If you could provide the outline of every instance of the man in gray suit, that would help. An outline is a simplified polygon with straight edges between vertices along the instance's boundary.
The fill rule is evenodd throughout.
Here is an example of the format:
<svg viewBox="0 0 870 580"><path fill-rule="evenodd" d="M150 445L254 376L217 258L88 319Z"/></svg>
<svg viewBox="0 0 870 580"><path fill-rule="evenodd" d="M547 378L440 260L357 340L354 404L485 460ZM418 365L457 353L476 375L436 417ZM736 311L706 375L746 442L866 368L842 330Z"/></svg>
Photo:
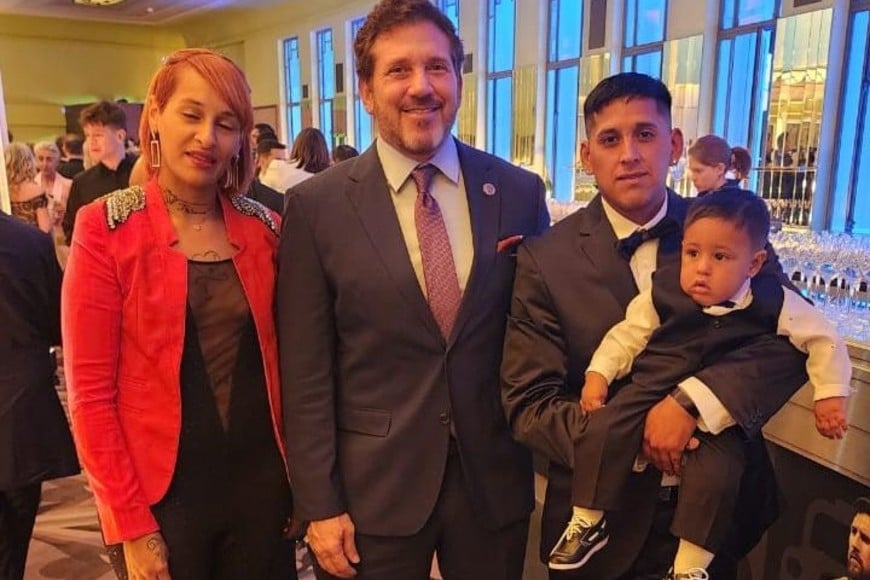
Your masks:
<svg viewBox="0 0 870 580"><path fill-rule="evenodd" d="M359 157L318 174L290 191L279 255L278 306L286 445L297 517L311 521L307 537L319 564L319 577L428 579L433 552L446 579L521 579L529 516L533 503L530 453L513 441L500 404L498 374L518 243L526 236L538 234L549 224L541 178L454 140L449 134L460 102L463 47L451 23L428 0L383 0L371 11L355 42L360 92L380 131L376 143Z"/></svg>

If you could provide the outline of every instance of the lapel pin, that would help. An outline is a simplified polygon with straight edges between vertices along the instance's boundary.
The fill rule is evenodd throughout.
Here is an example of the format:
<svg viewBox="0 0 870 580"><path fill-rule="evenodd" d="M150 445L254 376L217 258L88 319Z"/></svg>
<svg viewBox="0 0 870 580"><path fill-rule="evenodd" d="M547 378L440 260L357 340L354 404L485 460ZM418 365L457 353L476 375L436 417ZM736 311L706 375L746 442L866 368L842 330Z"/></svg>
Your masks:
<svg viewBox="0 0 870 580"><path fill-rule="evenodd" d="M494 196L496 192L495 186L491 183L488 182L483 184L483 193L488 196Z"/></svg>

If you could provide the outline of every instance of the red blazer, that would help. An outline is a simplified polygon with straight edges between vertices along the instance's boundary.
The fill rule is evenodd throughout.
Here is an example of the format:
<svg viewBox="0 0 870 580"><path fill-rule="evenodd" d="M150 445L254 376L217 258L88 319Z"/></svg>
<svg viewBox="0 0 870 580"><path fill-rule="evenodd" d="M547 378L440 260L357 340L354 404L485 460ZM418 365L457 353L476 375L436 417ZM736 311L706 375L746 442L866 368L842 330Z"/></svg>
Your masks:
<svg viewBox="0 0 870 580"><path fill-rule="evenodd" d="M170 246L178 240L158 186L154 180L144 188L134 187L110 194L79 210L62 292L62 323L65 366L72 426L79 454L93 490L105 540L108 544L129 540L159 529L149 507L165 496L175 468L180 432L180 372L184 338L187 297L187 258ZM275 438L284 456L281 420L281 398L273 308L276 252L280 217L241 195L231 199L221 196L220 201L229 240L238 250L233 259L252 313L261 349Z"/></svg>

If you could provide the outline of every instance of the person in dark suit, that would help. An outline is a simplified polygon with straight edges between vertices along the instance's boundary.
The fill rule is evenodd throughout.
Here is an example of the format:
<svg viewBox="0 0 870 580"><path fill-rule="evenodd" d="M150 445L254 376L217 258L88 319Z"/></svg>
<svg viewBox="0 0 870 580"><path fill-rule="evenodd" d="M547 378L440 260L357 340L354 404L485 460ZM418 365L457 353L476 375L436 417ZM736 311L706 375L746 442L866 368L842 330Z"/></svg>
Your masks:
<svg viewBox="0 0 870 580"><path fill-rule="evenodd" d="M0 578L11 580L23 578L27 551L40 499L42 481L77 474L79 469L67 420L54 386L55 364L49 348L60 343L60 297L61 273L50 236L0 211L0 321L0 403Z"/></svg>
<svg viewBox="0 0 870 580"><path fill-rule="evenodd" d="M540 238L520 247L513 300L507 327L502 371L504 404L515 437L549 459L549 481L542 523L541 557L546 560L571 514L571 470L584 468L574 464L574 442L583 434L587 417L579 406L579 391L591 357L608 328L625 317L625 309L633 297L649 287L653 269L680 258L680 229L656 227L669 221L682 225L688 203L665 186L668 168L682 153L682 134L671 126L669 91L660 81L635 73L624 73L602 80L583 104L588 138L581 148L584 169L595 177L600 193L586 207L565 219ZM777 514L775 479L759 433L765 421L806 379L802 355L781 338L763 337L728 355L679 384L688 397L667 396L647 413L643 452L659 470L648 469L628 479L621 509L608 515L611 542L579 571L550 571L551 578L604 579L663 578L672 562L677 543L669 529L678 492L677 481L661 474L677 472L682 454L697 427L715 432L738 424L747 440L747 470L742 481L741 511L735 514L731 534L709 570L714 579L734 576L737 559L750 549ZM762 368L756 361L775 356L794 363ZM618 243L640 229L648 233L632 237L638 244ZM626 381L613 383L609 395L616 394ZM765 268L778 268L776 261L769 259Z"/></svg>
<svg viewBox="0 0 870 580"><path fill-rule="evenodd" d="M126 154L125 148L126 136L126 115L123 109L115 103L102 101L83 109L80 115L80 123L83 128L90 157L94 165L78 174L73 179L67 202L67 208L62 221L66 244L71 246L76 214L85 205L108 193L128 186L135 161L137 156Z"/></svg>
<svg viewBox="0 0 870 580"><path fill-rule="evenodd" d="M361 93L380 130L375 144L358 157L316 175L290 190L280 248L277 299L286 445L297 516L311 521L307 536L320 568L318 578L428 579L434 552L446 579L521 579L529 516L533 506L531 455L513 440L500 405L498 373L518 242L543 230L549 223L541 178L454 140L450 134L460 100L463 48L451 22L427 0L383 0L371 11L355 42Z"/></svg>

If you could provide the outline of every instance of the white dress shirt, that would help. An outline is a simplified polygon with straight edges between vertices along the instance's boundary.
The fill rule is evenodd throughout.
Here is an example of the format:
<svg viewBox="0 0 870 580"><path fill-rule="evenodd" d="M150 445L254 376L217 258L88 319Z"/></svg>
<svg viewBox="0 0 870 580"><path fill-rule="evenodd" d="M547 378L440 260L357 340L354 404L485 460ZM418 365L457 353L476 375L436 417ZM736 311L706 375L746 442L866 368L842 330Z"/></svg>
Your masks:
<svg viewBox="0 0 870 580"><path fill-rule="evenodd" d="M784 336L800 351L808 354L807 372L815 390L814 400L851 395L851 364L845 344L825 316L788 287L783 287L784 299L778 319L777 335ZM652 334L661 324L650 289L640 293L628 306L625 319L616 325L607 333L593 356L587 371L594 371L604 376L609 383L628 374L636 357L644 350ZM706 314L713 316L726 316L731 312L749 307L753 298L748 278L731 300L736 306L730 307L715 305L703 309ZM699 428L715 435L734 424L733 418L716 410L698 408L701 413ZM695 384L685 381L679 385L691 396Z"/></svg>

